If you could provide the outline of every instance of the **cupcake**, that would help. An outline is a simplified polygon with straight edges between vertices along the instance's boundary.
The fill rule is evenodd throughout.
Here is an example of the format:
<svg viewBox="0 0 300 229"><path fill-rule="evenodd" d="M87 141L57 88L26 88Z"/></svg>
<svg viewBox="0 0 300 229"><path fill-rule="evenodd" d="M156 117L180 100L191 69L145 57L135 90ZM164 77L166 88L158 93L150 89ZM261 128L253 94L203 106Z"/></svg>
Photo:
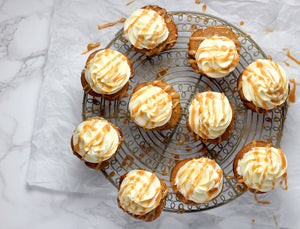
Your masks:
<svg viewBox="0 0 300 229"><path fill-rule="evenodd" d="M153 55L159 53L164 50L167 50L173 47L177 41L177 28L171 17L168 16L166 10L156 5L149 5L139 9L135 10L126 20L124 26L124 35L127 39L132 45L132 49L137 52L145 54L147 56Z"/></svg>
<svg viewBox="0 0 300 229"><path fill-rule="evenodd" d="M94 117L85 120L78 125L74 131L71 141L71 146L74 154L79 158L83 160L88 167L98 170L103 168L109 165L112 160L114 156L119 150L123 141L123 137L120 129L110 122L102 118L98 117Z"/></svg>
<svg viewBox="0 0 300 229"><path fill-rule="evenodd" d="M152 82L139 84L134 90L129 101L129 110L131 118L137 126L141 127L145 130L166 130L172 128L178 121L180 117L181 112L181 108L179 100L180 96L170 85L162 81L157 80Z"/></svg>
<svg viewBox="0 0 300 229"><path fill-rule="evenodd" d="M239 60L240 43L237 38L233 31L229 28L224 26L208 26L205 30L199 29L193 33L190 38L188 51L189 57L188 61L196 73L200 73L212 78L219 78L224 77L228 75L238 66Z"/></svg>
<svg viewBox="0 0 300 229"><path fill-rule="evenodd" d="M223 187L223 172L219 165L215 161L205 157L200 158L189 158L178 162L172 170L171 173L170 180L171 186L178 199L182 202L186 204L193 205L198 205L206 203L215 199L221 194Z"/></svg>
<svg viewBox="0 0 300 229"><path fill-rule="evenodd" d="M281 107L284 104L288 97L289 91L289 87L288 78L285 72L281 66L274 61L269 60L265 59L258 59L246 67L242 74L238 77L237 85L238 91L242 101L243 101L244 105L253 111L259 113L265 113Z"/></svg>
<svg viewBox="0 0 300 229"><path fill-rule="evenodd" d="M209 92L197 93L195 99L193 99L191 104L189 108L189 115L187 118L187 127L193 137L203 142L207 142L215 144L218 144L227 139L232 133L234 129L234 125L235 113L233 105L227 98L224 93L215 92L207 91Z"/></svg>
<svg viewBox="0 0 300 229"><path fill-rule="evenodd" d="M168 188L166 184L155 175L155 174L143 169L133 170L120 177L118 196L117 200L120 208L127 213L137 219L140 219L146 221L152 221L160 216L164 206L168 192Z"/></svg>
<svg viewBox="0 0 300 229"><path fill-rule="evenodd" d="M285 179L286 183L287 169L287 163L286 158L281 149L277 149L273 147L269 144L265 142L261 141L253 141L241 149L234 159L233 170L236 180L240 183L246 188L253 192L258 193L265 193L273 189L277 186L282 184Z"/></svg>
<svg viewBox="0 0 300 229"><path fill-rule="evenodd" d="M97 97L102 97L108 100L119 100L127 95L127 91L129 87L129 78L134 76L134 71L131 63L128 57L127 57L122 53L109 49L101 49L92 53L88 58L84 69L81 75L81 81L84 91L92 96Z"/></svg>

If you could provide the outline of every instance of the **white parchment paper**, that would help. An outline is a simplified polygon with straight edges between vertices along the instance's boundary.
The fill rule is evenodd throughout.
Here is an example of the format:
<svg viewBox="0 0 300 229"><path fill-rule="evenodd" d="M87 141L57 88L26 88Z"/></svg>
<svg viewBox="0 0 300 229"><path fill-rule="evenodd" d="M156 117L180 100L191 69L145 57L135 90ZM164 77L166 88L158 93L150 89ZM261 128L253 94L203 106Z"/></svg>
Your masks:
<svg viewBox="0 0 300 229"><path fill-rule="evenodd" d="M207 5L207 13L220 17L233 24L237 25L254 39L267 54L284 67L289 77L295 79L300 82L299 70L300 66L287 57L282 48L289 48L293 56L300 58L300 2L296 0L278 1L259 0L255 1L240 1L236 0L224 1L201 1L201 4L195 4L194 0L152 1L138 0L129 5L125 6L130 1L76 0L56 1L51 29L51 41L44 73L45 77L41 90L32 142L32 151L28 175L28 185L35 186L66 192L95 193L116 192L115 188L107 181L103 175L88 168L72 154L70 143L72 132L81 120L81 114L83 93L80 81L80 74L88 55L79 55L85 50L88 43L101 42L101 48L105 47L118 31L122 28L122 24L98 31L97 26L112 22L124 17L128 17L133 10L149 4L157 4L169 11L176 10L186 10L202 12L203 4ZM256 204L252 193L247 193L236 200L221 207L201 213L180 215L165 213L160 217L165 219L164 224L169 221L183 219L177 225L184 222L204 223L196 219L198 214L211 214L206 218L212 221L221 219L224 225L232 225L232 221L248 222L250 227L252 219L268 228L275 225L274 216L280 226L300 228L298 216L300 208L300 168L298 164L300 160L299 134L300 124L299 120L300 100L298 99L289 109L283 132L281 147L287 156L288 164L288 191L283 191L279 188L261 197L262 200L271 201L270 205ZM114 214L112 220L122 223L127 216ZM102 194L102 199L97 197L99 202L104 201L106 197ZM300 89L295 94L300 98ZM163 222L158 220L152 226ZM291 65L286 67L285 61ZM116 202L112 208L117 208ZM241 20L244 24L240 25Z"/></svg>

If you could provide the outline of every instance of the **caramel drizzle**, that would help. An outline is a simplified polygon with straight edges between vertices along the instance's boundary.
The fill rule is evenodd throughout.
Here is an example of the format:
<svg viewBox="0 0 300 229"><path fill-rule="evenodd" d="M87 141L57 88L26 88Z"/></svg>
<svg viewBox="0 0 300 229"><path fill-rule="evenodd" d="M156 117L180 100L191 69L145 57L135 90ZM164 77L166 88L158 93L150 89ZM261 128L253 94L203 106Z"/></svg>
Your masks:
<svg viewBox="0 0 300 229"><path fill-rule="evenodd" d="M276 216L274 214L274 218L275 226L278 227L278 224Z"/></svg>
<svg viewBox="0 0 300 229"><path fill-rule="evenodd" d="M203 14L204 12L205 14L207 7L207 5L205 3L202 7Z"/></svg>
<svg viewBox="0 0 300 229"><path fill-rule="evenodd" d="M287 65L286 66L290 67L289 66L291 65L286 61L283 62Z"/></svg>
<svg viewBox="0 0 300 229"><path fill-rule="evenodd" d="M96 48L100 46L102 44L99 42L95 42L97 43L89 43L87 46L87 50L81 53L81 55L83 55Z"/></svg>
<svg viewBox="0 0 300 229"><path fill-rule="evenodd" d="M101 26L99 24L98 26L98 30L105 29L103 28L111 27L119 23L124 23L126 20L126 18L121 18L121 19L115 22L109 23L106 24Z"/></svg>
<svg viewBox="0 0 300 229"><path fill-rule="evenodd" d="M287 54L286 54L288 58L290 58L291 59L299 65L300 65L300 61L295 58L294 57L290 55L290 50L288 48L284 48L283 51L287 51Z"/></svg>
<svg viewBox="0 0 300 229"><path fill-rule="evenodd" d="M130 166L131 167L132 166L134 162L134 158L132 156L128 155L126 155L121 165L124 167L126 166L127 165L127 167L125 168L126 172ZM129 161L128 166L127 164L127 161Z"/></svg>
<svg viewBox="0 0 300 229"><path fill-rule="evenodd" d="M254 196L257 203L262 204L270 204L270 202L266 202L260 201L257 199L257 194L256 193L258 192L254 191Z"/></svg>
<svg viewBox="0 0 300 229"><path fill-rule="evenodd" d="M128 6L135 2L137 0L133 0L129 2L124 6Z"/></svg>
<svg viewBox="0 0 300 229"><path fill-rule="evenodd" d="M240 21L240 24L241 26L244 25L244 21Z"/></svg>
<svg viewBox="0 0 300 229"><path fill-rule="evenodd" d="M298 83L294 80L296 79L290 79L289 82L293 84L293 88L290 90L288 98L288 102L290 103L290 102L294 103L296 99L295 92L296 94L296 85L300 85L300 83Z"/></svg>
<svg viewBox="0 0 300 229"><path fill-rule="evenodd" d="M134 190L136 189L136 184L140 182L143 182L143 183L142 187L138 190L136 190L137 195L135 199L137 203L141 201L142 197L147 193L151 185L154 183L156 176L153 172L149 178L149 182L144 182L140 178L145 175L145 171L141 170L140 170L138 171L137 172L137 176L134 176L130 177L128 183L122 187L119 193L118 192L118 197L122 196L123 194L126 196ZM151 203L151 199L150 199L145 207L141 206L142 205L137 205L133 212L135 215L135 213L138 209L138 207L142 208L142 213L141 211L140 215L144 215L147 209ZM120 202L120 205L125 207L124 208L125 212L126 211L135 203L132 199L131 202L126 206L124 206L124 202ZM161 195L158 195L158 197L155 203L155 207L157 207L161 199ZM161 192L161 187L158 187L155 191L155 193L157 193ZM153 195L156 196L157 196L157 195Z"/></svg>
<svg viewBox="0 0 300 229"><path fill-rule="evenodd" d="M92 75L91 80L88 81L89 86L93 89L97 86L98 86L102 89L108 93L113 90L113 86L102 84L101 82L106 76L111 75L113 76L113 82L116 86L117 85L126 77L126 74L118 74L119 68L122 62L126 61L126 57L122 53L118 53L118 54L113 57L115 58L113 58L100 68L97 72ZM109 49L105 49L105 50L95 55L95 57L87 63L87 65L86 69L90 68L93 61L96 64L100 62L101 61L103 57L108 57L108 56L113 54L113 51ZM108 68L109 66L109 68L104 74L99 77L97 79L97 76L99 76L100 72L107 68Z"/></svg>
<svg viewBox="0 0 300 229"><path fill-rule="evenodd" d="M195 4L200 4L202 3L198 0L195 0Z"/></svg>
<svg viewBox="0 0 300 229"><path fill-rule="evenodd" d="M196 95L196 99L199 103L199 107L197 112L197 107L195 104L195 100L192 101L192 109L190 121L191 121L191 128L195 131L197 131L197 134L201 136L203 138L208 138L210 125L209 121L212 117L215 127L217 124L217 118L216 114L217 112L215 102L216 98L217 100L219 98L215 97L214 93L210 91L208 91L205 96L203 93L199 93ZM222 117L225 117L225 100L226 98L224 93L221 93L221 95L220 99L222 102L222 107L221 111L222 113ZM198 123L195 123L195 118L197 113L201 114L200 115L200 119ZM202 115L206 107L211 107L207 109L207 111L208 117L207 118ZM220 123L225 122L225 119L223 118Z"/></svg>
<svg viewBox="0 0 300 229"><path fill-rule="evenodd" d="M107 177L106 175L106 179L110 179L112 177L116 175L115 172L111 172Z"/></svg>
<svg viewBox="0 0 300 229"><path fill-rule="evenodd" d="M149 126L154 127L155 123L160 121L168 117L172 110L170 110L165 114L159 116L161 117L153 119L168 103L172 101L172 96L168 94L167 96L160 96L165 94L167 92L166 91L162 89L158 93L151 96L143 100L131 110L131 119L135 120L134 119L141 116L146 112L152 110L153 110L152 114L148 113L150 116L143 128L145 128ZM131 102L142 96L145 92L153 87L152 85L149 85L144 88L135 92L130 100L130 102ZM140 109L143 105L147 105L147 110L140 110Z"/></svg>
<svg viewBox="0 0 300 229"><path fill-rule="evenodd" d="M171 162L172 160L178 145L178 144L177 142L172 152L167 165L167 166L170 171L171 166Z"/></svg>

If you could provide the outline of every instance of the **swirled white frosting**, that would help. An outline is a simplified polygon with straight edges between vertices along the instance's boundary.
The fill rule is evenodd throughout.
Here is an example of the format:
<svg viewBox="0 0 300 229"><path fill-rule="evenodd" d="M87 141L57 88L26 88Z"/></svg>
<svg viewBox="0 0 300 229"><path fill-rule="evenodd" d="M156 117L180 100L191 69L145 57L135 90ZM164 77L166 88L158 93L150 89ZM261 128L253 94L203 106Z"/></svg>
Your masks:
<svg viewBox="0 0 300 229"><path fill-rule="evenodd" d="M219 36L212 36L214 37L207 38L200 44L195 55L197 64L200 71L213 78L218 78L226 76L236 68L238 64L239 60L239 53L238 53L234 42L230 39L226 37L222 36L218 37Z"/></svg>
<svg viewBox="0 0 300 229"><path fill-rule="evenodd" d="M157 86L148 85L141 88L133 94L129 102L129 109L132 120L138 125L146 129L151 129L162 126L169 121L172 114L172 97L161 88Z"/></svg>
<svg viewBox="0 0 300 229"><path fill-rule="evenodd" d="M111 123L106 120L102 118L92 118L84 121L79 124L73 133L73 143L74 149L85 161L93 163L99 163L108 159L113 156L117 149L120 143L120 135L118 131L113 127Z"/></svg>
<svg viewBox="0 0 300 229"><path fill-rule="evenodd" d="M232 109L228 100L224 93L214 92L209 91L205 92L196 94L196 98L192 100L189 110L189 125L193 132L199 136L204 139L215 139L221 136L225 132L227 128L230 124L232 120Z"/></svg>
<svg viewBox="0 0 300 229"><path fill-rule="evenodd" d="M161 200L162 196L162 188L161 184L159 180L155 174L148 171L142 170L132 170L126 175L125 179L121 183L118 195L120 205L124 210L129 212L135 215L143 215L151 211L158 206Z"/></svg>
<svg viewBox="0 0 300 229"><path fill-rule="evenodd" d="M175 184L182 195L189 200L191 200L196 203L205 203L215 198L222 191L223 183L223 171L215 161L205 157L198 159L193 159L185 163L178 171L175 178Z"/></svg>
<svg viewBox="0 0 300 229"><path fill-rule="evenodd" d="M250 188L265 192L272 190L282 182L286 175L287 168L287 164L285 156L281 150L273 147L253 147L251 150L244 154L243 158L238 161L237 172L239 175L243 177L243 182Z"/></svg>
<svg viewBox="0 0 300 229"><path fill-rule="evenodd" d="M129 65L127 61L127 57L122 53L109 49L99 50L95 55L87 64L85 71L85 78L87 82L92 89L94 91L99 94L104 94L108 95L116 93L121 90L128 81L132 73Z"/></svg>
<svg viewBox="0 0 300 229"><path fill-rule="evenodd" d="M279 106L285 102L288 96L288 78L285 72L281 66L275 62L270 60L264 59L259 59L247 66L242 75L242 90L244 95L247 100L253 102L257 107L262 108L266 110L276 108L274 107Z"/></svg>
<svg viewBox="0 0 300 229"><path fill-rule="evenodd" d="M163 17L159 15L156 11L149 9L136 9L129 17L125 22L124 27L124 34L125 36L133 46L139 49L152 49L166 40L169 36L169 32Z"/></svg>

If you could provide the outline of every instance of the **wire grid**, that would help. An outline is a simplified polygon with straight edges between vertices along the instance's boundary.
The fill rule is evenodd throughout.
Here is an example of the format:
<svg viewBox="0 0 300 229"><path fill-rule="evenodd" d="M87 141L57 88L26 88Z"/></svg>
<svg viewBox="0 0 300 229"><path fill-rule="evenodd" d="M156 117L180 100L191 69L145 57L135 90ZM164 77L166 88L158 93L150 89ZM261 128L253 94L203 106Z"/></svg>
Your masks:
<svg viewBox="0 0 300 229"><path fill-rule="evenodd" d="M254 113L243 105L237 91L237 79L244 69L248 65L256 59L267 57L259 47L249 36L233 25L217 17L203 13L191 12L169 12L177 26L178 32L178 41L172 49L150 57L132 51L130 43L123 37L123 30L120 30L106 48L110 48L124 53L131 59L136 75L131 79L127 97L119 101L110 102L100 98L94 98L88 94L84 94L83 103L83 120L95 116L101 116L109 120L121 129L125 138L120 150L109 166L101 170L114 186L118 187L120 176L133 169L144 168L155 173L170 186L169 177L172 169L178 160L202 156L206 156L217 161L224 173L224 187L220 196L211 202L197 206L187 205L180 202L170 188L164 210L179 213L200 211L218 207L231 201L243 194L233 175L232 167L234 158L241 148L253 140L271 141L275 147L279 147L284 122L287 110L286 103L283 108L275 110L267 115ZM205 76L195 73L188 63L187 46L191 32L191 28L205 28L210 25L221 25L230 27L236 34L241 42L240 61L237 68L228 76L224 78L211 80ZM160 131L145 131L134 124L129 117L128 106L129 97L136 85L143 82L150 82L160 78L172 86L180 95L180 101L182 109L181 117L177 125L170 130ZM186 127L186 121L189 106L196 93L208 90L224 92L228 99L234 104L236 115L234 131L229 139L217 145L203 143L192 138Z"/></svg>

